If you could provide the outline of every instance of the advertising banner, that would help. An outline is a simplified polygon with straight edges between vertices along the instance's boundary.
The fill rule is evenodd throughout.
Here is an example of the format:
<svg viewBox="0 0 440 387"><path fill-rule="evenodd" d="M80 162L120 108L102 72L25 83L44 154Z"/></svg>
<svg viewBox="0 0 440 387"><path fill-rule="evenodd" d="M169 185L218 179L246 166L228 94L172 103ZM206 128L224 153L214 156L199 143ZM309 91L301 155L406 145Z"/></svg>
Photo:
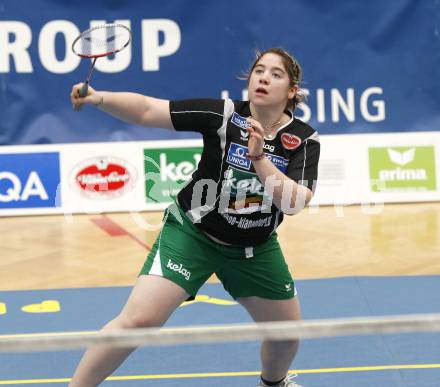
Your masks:
<svg viewBox="0 0 440 387"><path fill-rule="evenodd" d="M169 204L171 200L175 200L178 193L190 178L192 174L196 169L201 157L202 147L186 147L182 148L167 148L145 149L144 154L146 204Z"/></svg>
<svg viewBox="0 0 440 387"><path fill-rule="evenodd" d="M40 153L0 154L0 209L46 208L52 208L59 207L61 200L59 189L60 183L60 161L58 152L49 152L45 153Z"/></svg>
<svg viewBox="0 0 440 387"><path fill-rule="evenodd" d="M373 192L402 192L435 191L437 186L436 178L435 149L433 146L418 147L398 147L376 148L369 148L369 161L370 177L372 184L371 188Z"/></svg>
<svg viewBox="0 0 440 387"><path fill-rule="evenodd" d="M406 0L334 1L282 0L271 2L264 0L211 0L123 1L13 0L0 0L0 145L133 141L198 137L192 133L178 133L154 128L148 129L121 122L88 106L78 113L71 110L69 95L73 84L84 81L91 61L75 56L70 47L80 31L107 22L123 24L132 30L132 43L117 55L97 59L91 85L100 90L130 91L167 99L177 99L201 97L247 99L246 81L240 79L252 63L256 49L280 46L288 50L298 59L304 70L302 87L307 99L296 111L297 117L309 123L321 134L379 133L440 131L440 89L437 84L440 76L440 44L440 3L435 0Z"/></svg>
<svg viewBox="0 0 440 387"><path fill-rule="evenodd" d="M6 147L9 153L0 152L0 216L58 213L68 215L73 213L134 212L149 210L163 210L176 199L178 192L191 178L201 158L202 140L136 142L19 146ZM311 207L330 205L337 207L359 203L370 211L379 211L385 203L435 201L440 200L440 132L424 132L422 136L418 133L395 134L392 139L386 134L331 135L321 138L322 151L315 194L310 203ZM240 190L246 189L256 194L264 193L260 181L243 168L235 168L231 165L229 180L232 197L238 192L236 182L240 181ZM230 163L241 163L240 151L231 156Z"/></svg>
<svg viewBox="0 0 440 387"><path fill-rule="evenodd" d="M62 174L62 192L64 207L67 212L77 212L98 213L108 211L118 211L123 208L127 211L140 210L144 195L144 190L142 189L143 173L139 166L142 162L142 155L137 144L124 142L123 147L116 143L108 143L104 146L96 144L85 144L74 146L62 147L62 159L63 163Z"/></svg>

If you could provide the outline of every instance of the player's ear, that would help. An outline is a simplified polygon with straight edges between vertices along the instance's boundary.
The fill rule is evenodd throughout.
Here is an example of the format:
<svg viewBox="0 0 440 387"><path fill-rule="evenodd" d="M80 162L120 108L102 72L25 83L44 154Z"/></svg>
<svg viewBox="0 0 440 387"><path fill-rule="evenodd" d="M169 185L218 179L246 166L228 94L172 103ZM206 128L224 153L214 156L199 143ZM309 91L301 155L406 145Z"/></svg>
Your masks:
<svg viewBox="0 0 440 387"><path fill-rule="evenodd" d="M289 100L293 99L295 95L296 95L299 90L299 86L297 85L295 85L289 88L288 97Z"/></svg>

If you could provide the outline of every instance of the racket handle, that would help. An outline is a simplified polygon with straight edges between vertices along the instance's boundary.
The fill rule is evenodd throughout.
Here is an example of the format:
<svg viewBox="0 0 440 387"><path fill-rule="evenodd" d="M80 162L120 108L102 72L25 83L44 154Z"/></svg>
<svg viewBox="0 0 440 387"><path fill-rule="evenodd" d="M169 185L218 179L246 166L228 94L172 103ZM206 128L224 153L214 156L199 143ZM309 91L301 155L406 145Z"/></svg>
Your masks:
<svg viewBox="0 0 440 387"><path fill-rule="evenodd" d="M88 81L86 81L83 85L79 92L79 97L83 98L87 96L88 92Z"/></svg>

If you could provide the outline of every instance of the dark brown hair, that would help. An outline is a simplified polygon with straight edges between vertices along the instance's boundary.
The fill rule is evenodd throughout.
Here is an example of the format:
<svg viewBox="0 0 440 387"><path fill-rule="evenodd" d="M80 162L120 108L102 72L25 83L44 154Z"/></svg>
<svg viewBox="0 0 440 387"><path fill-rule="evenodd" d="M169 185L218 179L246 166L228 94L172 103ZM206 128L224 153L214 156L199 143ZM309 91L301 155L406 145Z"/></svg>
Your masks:
<svg viewBox="0 0 440 387"><path fill-rule="evenodd" d="M289 85L290 87L297 86L299 87L302 79L302 69L298 61L290 54L285 50L279 47L274 47L263 51L258 50L256 53L256 58L248 73L246 73L244 78L249 82L250 75L260 60L265 54L272 53L277 55L281 57L284 66L287 72L290 81ZM304 100L304 96L299 90L292 99L288 101L286 108L290 109L294 111L298 103L302 102Z"/></svg>

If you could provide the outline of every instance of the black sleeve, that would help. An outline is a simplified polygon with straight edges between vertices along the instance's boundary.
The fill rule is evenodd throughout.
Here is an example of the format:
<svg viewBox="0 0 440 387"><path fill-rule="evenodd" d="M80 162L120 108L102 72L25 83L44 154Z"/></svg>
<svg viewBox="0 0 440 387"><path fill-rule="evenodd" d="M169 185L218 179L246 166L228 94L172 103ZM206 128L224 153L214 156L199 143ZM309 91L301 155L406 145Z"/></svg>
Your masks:
<svg viewBox="0 0 440 387"><path fill-rule="evenodd" d="M307 187L314 192L318 176L318 165L320 153L320 143L313 139L306 139L297 151L292 154L288 168L287 175L298 183Z"/></svg>
<svg viewBox="0 0 440 387"><path fill-rule="evenodd" d="M225 101L223 100L211 99L193 99L189 100L178 100L170 101L170 113L172 122L175 130L180 131L194 131L202 133L210 129L217 129L221 126L223 121Z"/></svg>

